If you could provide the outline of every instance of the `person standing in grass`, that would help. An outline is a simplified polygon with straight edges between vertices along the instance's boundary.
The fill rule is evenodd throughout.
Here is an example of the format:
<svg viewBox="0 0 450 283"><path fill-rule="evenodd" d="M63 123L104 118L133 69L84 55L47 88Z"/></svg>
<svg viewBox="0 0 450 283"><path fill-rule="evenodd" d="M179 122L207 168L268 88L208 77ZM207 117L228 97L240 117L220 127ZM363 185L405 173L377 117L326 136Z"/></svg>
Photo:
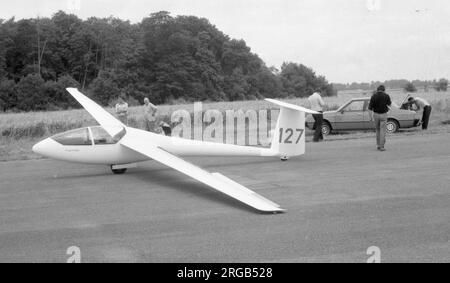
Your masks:
<svg viewBox="0 0 450 283"><path fill-rule="evenodd" d="M372 117L374 121L376 130L377 149L380 151L385 151L385 143L387 116L387 112L390 110L389 107L391 104L391 99L389 95L385 93L385 87L381 84L377 89L377 90L372 96L369 105L368 109L372 111Z"/></svg>
<svg viewBox="0 0 450 283"><path fill-rule="evenodd" d="M312 115L314 119L315 122L313 127L315 130L313 140L313 142L318 142L323 139L322 127L323 119L323 112L325 105L325 103L321 97L322 91L319 89L310 96L309 95L308 100L310 104L311 109L315 111L320 112L320 114L314 114Z"/></svg>
<svg viewBox="0 0 450 283"><path fill-rule="evenodd" d="M118 118L123 124L128 125L128 103L125 102L124 97L125 97L123 93L118 99L118 101L115 107L116 114Z"/></svg>
<svg viewBox="0 0 450 283"><path fill-rule="evenodd" d="M416 106L418 111L421 110L423 111L422 118L422 129L425 130L427 129L431 112L432 109L430 103L425 100L425 99L418 97L408 97L408 102L410 105L415 104Z"/></svg>
<svg viewBox="0 0 450 283"><path fill-rule="evenodd" d="M147 97L145 98L144 99L144 106L143 104L144 110L145 127L147 131L149 131L154 132L155 130L157 117L156 114L158 109L155 105L151 103L149 99Z"/></svg>

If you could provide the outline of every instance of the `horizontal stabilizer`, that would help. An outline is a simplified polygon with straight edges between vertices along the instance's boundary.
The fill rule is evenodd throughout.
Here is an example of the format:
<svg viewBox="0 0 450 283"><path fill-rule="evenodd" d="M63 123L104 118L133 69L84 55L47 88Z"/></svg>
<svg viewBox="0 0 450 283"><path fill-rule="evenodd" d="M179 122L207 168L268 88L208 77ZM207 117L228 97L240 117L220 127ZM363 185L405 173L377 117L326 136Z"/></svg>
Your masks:
<svg viewBox="0 0 450 283"><path fill-rule="evenodd" d="M276 104L282 107L307 113L314 114L320 114L319 112L312 110L296 105L280 101L266 98L265 100L272 103Z"/></svg>

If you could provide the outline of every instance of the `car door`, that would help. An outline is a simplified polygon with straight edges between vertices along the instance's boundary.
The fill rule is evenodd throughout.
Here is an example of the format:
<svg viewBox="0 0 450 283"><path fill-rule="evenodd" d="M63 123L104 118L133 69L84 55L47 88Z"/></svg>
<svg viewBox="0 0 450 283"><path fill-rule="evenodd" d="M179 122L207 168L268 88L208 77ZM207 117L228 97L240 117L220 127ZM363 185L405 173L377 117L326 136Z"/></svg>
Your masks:
<svg viewBox="0 0 450 283"><path fill-rule="evenodd" d="M339 130L349 130L364 129L364 112L365 100L354 100L349 103L343 107L336 113L336 117L334 129Z"/></svg>
<svg viewBox="0 0 450 283"><path fill-rule="evenodd" d="M375 129L375 124L372 116L372 111L368 110L369 100L367 100L364 106L364 129L366 129L370 130L371 129Z"/></svg>

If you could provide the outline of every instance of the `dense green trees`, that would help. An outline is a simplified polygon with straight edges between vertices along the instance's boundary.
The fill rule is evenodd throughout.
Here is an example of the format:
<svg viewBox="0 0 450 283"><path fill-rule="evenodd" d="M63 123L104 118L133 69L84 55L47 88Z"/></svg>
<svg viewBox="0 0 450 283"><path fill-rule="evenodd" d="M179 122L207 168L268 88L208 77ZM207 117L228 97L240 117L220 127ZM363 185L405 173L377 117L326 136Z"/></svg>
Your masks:
<svg viewBox="0 0 450 283"><path fill-rule="evenodd" d="M412 82L408 82L404 87L404 90L407 92L417 92L417 88L415 86Z"/></svg>
<svg viewBox="0 0 450 283"><path fill-rule="evenodd" d="M284 63L281 68L281 74L280 72L281 81L285 95L299 94L295 96L303 96L300 94L312 94L315 90L320 89L324 91L328 95L335 95L332 88L328 83L324 76L316 76L315 72L311 69L301 64L289 63Z"/></svg>
<svg viewBox="0 0 450 283"><path fill-rule="evenodd" d="M369 83L356 83L356 82L349 84L333 84L333 86L337 91L344 90L372 90L376 89L380 84L385 85L389 89L403 89L407 86L411 87L411 83L416 89L421 88L427 90L433 88L439 91L446 91L446 82L448 86L448 80L443 78L438 81L436 80L417 80L409 81L405 79L387 80L383 82L379 81L373 81Z"/></svg>
<svg viewBox="0 0 450 283"><path fill-rule="evenodd" d="M17 97L16 104L16 108L27 111L34 110L44 110L49 102L49 97L45 95L45 82L39 75L35 74L30 74L25 77L18 82L16 88Z"/></svg>
<svg viewBox="0 0 450 283"><path fill-rule="evenodd" d="M5 111L5 110L14 108L16 103L17 97L15 87L15 82L12 80L8 80L2 79L4 80L0 80L0 110Z"/></svg>
<svg viewBox="0 0 450 283"><path fill-rule="evenodd" d="M436 90L441 91L447 91L448 87L448 80L443 78L441 79L437 82L435 89L436 87Z"/></svg>
<svg viewBox="0 0 450 283"><path fill-rule="evenodd" d="M300 64L284 63L280 72L273 68L267 68L264 62L241 40L230 39L205 19L192 16L181 16L173 17L167 12L154 13L135 24L115 18L90 18L84 21L75 16L60 11L49 18L0 21L0 110L35 110L64 109L77 106L64 91L65 86L79 87L104 105L110 104L123 92L130 100L141 101L146 95L155 103L170 103L174 101L211 101L255 99L270 97L305 96L320 87L329 95L335 94L333 88L324 77L316 76L313 70Z"/></svg>

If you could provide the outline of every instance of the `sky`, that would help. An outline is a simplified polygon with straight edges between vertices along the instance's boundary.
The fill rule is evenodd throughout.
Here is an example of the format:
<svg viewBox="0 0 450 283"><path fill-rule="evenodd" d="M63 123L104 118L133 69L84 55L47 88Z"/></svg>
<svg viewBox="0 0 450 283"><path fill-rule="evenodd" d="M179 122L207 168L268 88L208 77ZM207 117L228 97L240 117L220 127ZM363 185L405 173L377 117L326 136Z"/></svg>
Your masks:
<svg viewBox="0 0 450 283"><path fill-rule="evenodd" d="M192 15L206 18L221 31L233 38L244 39L253 52L259 55L269 67L273 66L279 69L283 62L296 62L309 66L332 82L339 83L382 81L390 79L419 79L450 78L450 1L445 0L200 0L28 0L0 0L0 18L8 19L14 16L17 19L50 16L59 10L73 13L84 19L92 16L101 17L113 16L133 22L139 22L151 13L163 10L168 11L173 15Z"/></svg>

